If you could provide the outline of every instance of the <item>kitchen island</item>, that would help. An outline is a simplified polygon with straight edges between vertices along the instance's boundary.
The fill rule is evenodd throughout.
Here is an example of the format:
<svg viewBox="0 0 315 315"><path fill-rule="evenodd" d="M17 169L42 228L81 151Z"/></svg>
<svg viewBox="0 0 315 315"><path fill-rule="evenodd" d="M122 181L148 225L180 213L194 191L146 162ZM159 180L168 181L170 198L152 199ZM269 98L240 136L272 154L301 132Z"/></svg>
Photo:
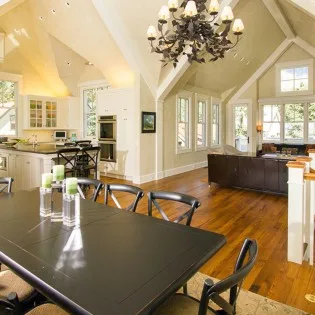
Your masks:
<svg viewBox="0 0 315 315"><path fill-rule="evenodd" d="M65 147L63 146L52 144L39 143L38 145L34 146L30 144L17 144L12 147L7 147L4 145L0 144L0 156L4 162L0 170L0 177L10 177L14 178L13 191L22 190L26 190L41 186L41 175L44 173L50 173L54 165L58 150L59 150Z"/></svg>
<svg viewBox="0 0 315 315"><path fill-rule="evenodd" d="M288 171L286 164L291 160L295 160L295 156L287 157L283 157L269 154L265 156L256 157L255 155L234 155L208 154L208 178L209 186L213 182L222 186L242 188L274 193L284 194L288 194Z"/></svg>

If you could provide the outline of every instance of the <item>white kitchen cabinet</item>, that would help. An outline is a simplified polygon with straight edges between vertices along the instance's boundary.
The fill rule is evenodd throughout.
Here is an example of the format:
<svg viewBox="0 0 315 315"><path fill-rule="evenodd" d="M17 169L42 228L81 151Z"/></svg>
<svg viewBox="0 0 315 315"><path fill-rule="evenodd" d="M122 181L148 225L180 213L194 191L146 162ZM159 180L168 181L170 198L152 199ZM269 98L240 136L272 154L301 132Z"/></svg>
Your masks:
<svg viewBox="0 0 315 315"><path fill-rule="evenodd" d="M80 129L80 101L79 97L67 97L60 100L60 101L58 105L58 128L71 129L76 130Z"/></svg>
<svg viewBox="0 0 315 315"><path fill-rule="evenodd" d="M106 90L101 90L97 92L97 116L116 115L117 122L116 147L116 162L112 162L102 161L100 164L100 171L106 173L121 176L130 179L133 175L134 137L135 127L133 123L134 108L135 104L134 99L135 98L134 89L110 89Z"/></svg>
<svg viewBox="0 0 315 315"><path fill-rule="evenodd" d="M134 89L109 89L107 90L101 90L97 92L96 100L97 104L97 115L118 115L122 114L123 110L126 110L135 103L133 102L134 94Z"/></svg>
<svg viewBox="0 0 315 315"><path fill-rule="evenodd" d="M24 103L25 119L24 129L80 129L80 101L78 97L55 98L51 97L37 96L31 96L29 95L25 97Z"/></svg>
<svg viewBox="0 0 315 315"><path fill-rule="evenodd" d="M24 110L25 108L25 129L52 129L57 128L58 123L57 118L58 98L53 98L38 96L26 96L25 99Z"/></svg>
<svg viewBox="0 0 315 315"><path fill-rule="evenodd" d="M16 176L14 176L17 182L16 185L17 189L22 188L26 190L41 186L41 159L35 157L23 155L16 155Z"/></svg>

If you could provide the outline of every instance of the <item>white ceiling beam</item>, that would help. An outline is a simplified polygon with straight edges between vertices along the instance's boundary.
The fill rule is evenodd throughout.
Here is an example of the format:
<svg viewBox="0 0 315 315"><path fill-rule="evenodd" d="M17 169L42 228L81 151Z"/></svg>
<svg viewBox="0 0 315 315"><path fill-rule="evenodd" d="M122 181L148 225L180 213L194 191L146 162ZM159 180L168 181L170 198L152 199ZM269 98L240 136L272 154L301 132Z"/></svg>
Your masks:
<svg viewBox="0 0 315 315"><path fill-rule="evenodd" d="M112 0L92 0L95 7L102 19L105 25L111 34L116 43L124 56L131 67L136 72L140 72L143 78L147 84L154 97L156 94L157 88L157 84L154 79L150 73L149 69L144 64L141 57L134 47L134 42L132 42L121 20L121 17L117 13Z"/></svg>
<svg viewBox="0 0 315 315"><path fill-rule="evenodd" d="M305 41L301 38L297 36L297 37L292 41L307 52L315 58L315 47L311 45L307 42Z"/></svg>
<svg viewBox="0 0 315 315"><path fill-rule="evenodd" d="M271 67L284 52L292 45L293 41L289 39L285 39L279 46L266 60L255 72L245 83L234 95L230 100L230 102L233 102L239 99L256 80L257 80Z"/></svg>
<svg viewBox="0 0 315 315"><path fill-rule="evenodd" d="M190 66L186 56L182 56L179 60L179 61L176 68L172 69L166 77L160 84L157 91L157 100L164 100L165 98L173 88L181 77ZM237 4L240 0L223 0L220 7L220 11L217 20L221 14L223 8L228 5L233 9Z"/></svg>
<svg viewBox="0 0 315 315"><path fill-rule="evenodd" d="M288 39L292 39L295 38L295 34L291 26L280 8L278 4L275 0L262 0L268 10L279 26L285 35Z"/></svg>

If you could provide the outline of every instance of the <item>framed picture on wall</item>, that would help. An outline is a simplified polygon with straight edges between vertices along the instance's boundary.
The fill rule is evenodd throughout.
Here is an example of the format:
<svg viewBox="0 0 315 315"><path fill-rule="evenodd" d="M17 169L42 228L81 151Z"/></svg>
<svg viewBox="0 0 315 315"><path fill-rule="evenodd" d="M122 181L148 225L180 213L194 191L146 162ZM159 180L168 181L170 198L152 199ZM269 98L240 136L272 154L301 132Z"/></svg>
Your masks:
<svg viewBox="0 0 315 315"><path fill-rule="evenodd" d="M156 131L156 113L154 112L142 112L142 133L155 133Z"/></svg>

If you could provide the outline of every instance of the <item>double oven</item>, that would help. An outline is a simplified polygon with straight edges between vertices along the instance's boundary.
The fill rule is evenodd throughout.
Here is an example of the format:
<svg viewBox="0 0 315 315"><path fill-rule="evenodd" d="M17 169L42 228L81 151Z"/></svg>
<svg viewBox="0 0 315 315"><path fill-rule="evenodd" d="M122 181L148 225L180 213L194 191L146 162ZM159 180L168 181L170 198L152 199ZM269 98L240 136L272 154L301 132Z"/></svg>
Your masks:
<svg viewBox="0 0 315 315"><path fill-rule="evenodd" d="M116 162L116 153L117 119L117 115L109 115L107 116L98 116L98 143L101 148L100 157L100 161L107 161Z"/></svg>

